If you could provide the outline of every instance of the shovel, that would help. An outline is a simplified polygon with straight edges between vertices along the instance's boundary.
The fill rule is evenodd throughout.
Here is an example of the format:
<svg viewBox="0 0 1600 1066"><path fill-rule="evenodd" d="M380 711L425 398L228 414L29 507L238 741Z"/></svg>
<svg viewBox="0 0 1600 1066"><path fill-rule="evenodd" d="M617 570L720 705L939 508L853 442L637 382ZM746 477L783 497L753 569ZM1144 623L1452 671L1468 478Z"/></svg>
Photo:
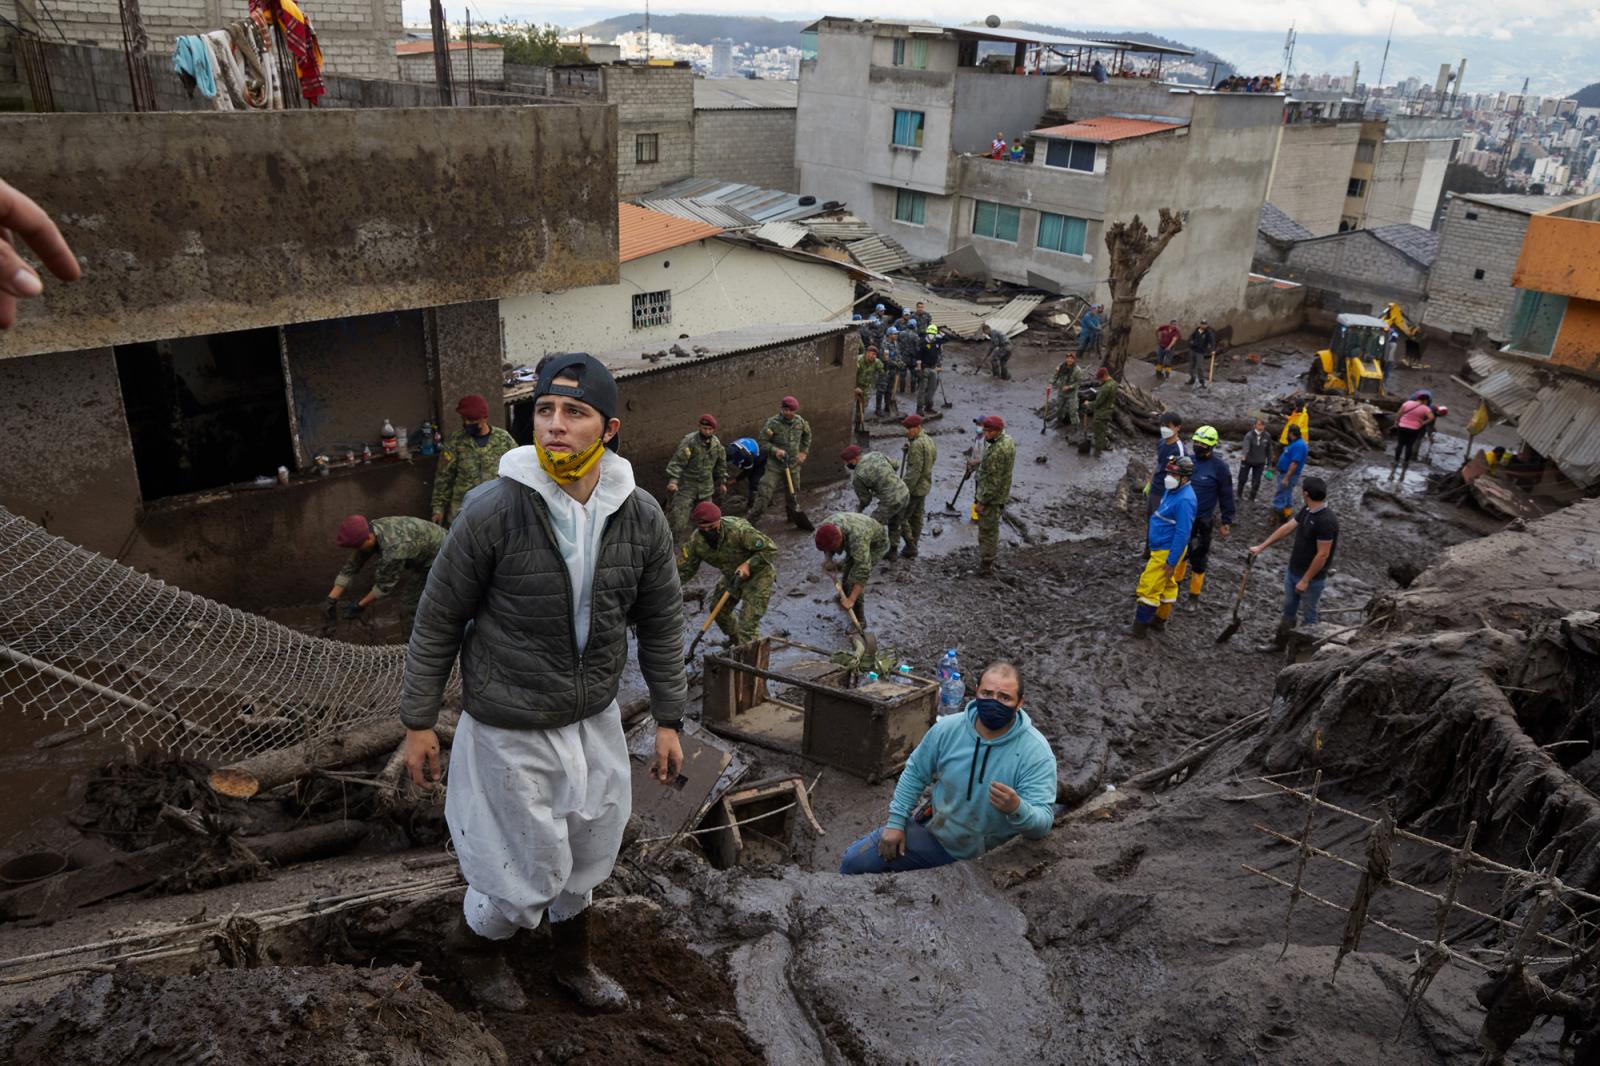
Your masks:
<svg viewBox="0 0 1600 1066"><path fill-rule="evenodd" d="M947 399L942 382L942 374L938 379L942 403L941 405L943 409L952 409L954 404Z"/></svg>
<svg viewBox="0 0 1600 1066"><path fill-rule="evenodd" d="M799 528L804 531L812 531L816 528L813 523L805 513L799 507L791 469L785 465L784 470L788 493L787 503L788 507L788 517Z"/></svg>
<svg viewBox="0 0 1600 1066"><path fill-rule="evenodd" d="M1041 436L1047 432L1050 412L1050 402L1052 387L1047 385L1046 390L1044 408L1041 417Z"/></svg>
<svg viewBox="0 0 1600 1066"><path fill-rule="evenodd" d="M852 628L861 641L867 656L872 660L876 661L877 643L875 635L864 630L853 609L845 610ZM834 578L833 583L838 599L842 600L845 594L838 579Z"/></svg>
<svg viewBox="0 0 1600 1066"><path fill-rule="evenodd" d="M856 398L856 412L855 431L858 435L867 433L867 428L865 424L864 407L865 401L864 395Z"/></svg>
<svg viewBox="0 0 1600 1066"><path fill-rule="evenodd" d="M693 661L697 647L728 601L732 592L742 584L742 579L736 579L732 586L723 592L690 644L684 660L686 665Z"/></svg>
<svg viewBox="0 0 1600 1066"><path fill-rule="evenodd" d="M1256 556L1252 554L1247 557L1238 588L1232 614L1232 619L1216 639L1216 643L1226 643L1237 632L1241 625L1240 611L1248 580Z"/></svg>

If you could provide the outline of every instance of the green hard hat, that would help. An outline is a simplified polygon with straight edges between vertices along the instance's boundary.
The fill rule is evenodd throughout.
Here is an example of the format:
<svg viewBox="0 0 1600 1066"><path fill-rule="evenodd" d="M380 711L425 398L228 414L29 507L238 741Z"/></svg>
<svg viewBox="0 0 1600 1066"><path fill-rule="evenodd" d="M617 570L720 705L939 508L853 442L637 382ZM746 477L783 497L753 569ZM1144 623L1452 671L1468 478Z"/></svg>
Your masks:
<svg viewBox="0 0 1600 1066"><path fill-rule="evenodd" d="M1210 425L1203 425L1195 430L1192 436L1192 442L1209 447L1214 447L1219 443L1220 437L1218 431Z"/></svg>

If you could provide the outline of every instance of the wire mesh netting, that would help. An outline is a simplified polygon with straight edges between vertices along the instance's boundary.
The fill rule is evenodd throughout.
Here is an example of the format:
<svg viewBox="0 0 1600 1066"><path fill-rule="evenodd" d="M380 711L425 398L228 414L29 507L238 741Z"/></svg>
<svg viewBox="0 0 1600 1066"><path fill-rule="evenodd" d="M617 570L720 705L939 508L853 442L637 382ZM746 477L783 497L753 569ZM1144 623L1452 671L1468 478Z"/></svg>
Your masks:
<svg viewBox="0 0 1600 1066"><path fill-rule="evenodd" d="M100 729L138 745L216 763L304 742L315 744L357 725L397 715L405 655L404 645L360 646L316 637L184 591L55 536L0 507L0 705L90 731ZM458 695L458 678L452 677L446 699Z"/></svg>

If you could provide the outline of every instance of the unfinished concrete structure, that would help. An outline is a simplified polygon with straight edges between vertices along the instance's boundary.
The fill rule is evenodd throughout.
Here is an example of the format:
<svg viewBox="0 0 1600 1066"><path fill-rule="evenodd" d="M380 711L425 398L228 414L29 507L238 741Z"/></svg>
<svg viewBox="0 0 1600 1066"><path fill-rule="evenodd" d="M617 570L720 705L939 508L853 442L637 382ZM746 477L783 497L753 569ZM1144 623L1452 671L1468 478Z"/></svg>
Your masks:
<svg viewBox="0 0 1600 1066"><path fill-rule="evenodd" d="M1353 170L1363 149L1366 156L1365 165L1369 167L1374 152L1364 137L1358 101L1290 99L1286 104L1273 155L1267 199L1316 237L1351 228L1345 200L1358 192L1365 196L1365 184L1357 185Z"/></svg>
<svg viewBox="0 0 1600 1066"><path fill-rule="evenodd" d="M497 87L505 81L503 45L491 42L475 41L454 40L448 43L452 84L464 87L470 83ZM437 76L433 42L428 40L398 42L394 46L395 65L391 76L403 81L435 83Z"/></svg>
<svg viewBox="0 0 1600 1066"><path fill-rule="evenodd" d="M499 296L616 280L614 114L604 107L552 107L22 116L0 117L0 141L8 145L7 179L34 195L59 223L85 267L81 283L50 286L0 338L0 405L8 435L31 443L0 471L0 503L63 536L202 594L247 607L306 602L325 591L340 558L330 532L345 514L425 514L433 461L382 461L379 431L385 421L414 430L426 419L453 421L456 398L472 391L493 397L500 388ZM314 472L319 453L334 461L328 477ZM290 473L286 489L272 480L280 465ZM363 445L379 453L380 461L361 463Z"/></svg>
<svg viewBox="0 0 1600 1066"><path fill-rule="evenodd" d="M1420 319L1427 291L1429 274L1438 252L1438 237L1428 230L1407 225L1352 230L1297 241L1287 247L1272 271L1275 276L1300 282L1319 292L1322 309L1331 315L1341 312L1379 314L1389 302L1399 302L1409 319Z"/></svg>
<svg viewBox="0 0 1600 1066"><path fill-rule="evenodd" d="M1440 233L1438 255L1428 282L1428 304L1424 320L1425 326L1466 339L1479 330L1498 344L1507 340L1511 309L1516 297L1512 278L1531 216L1569 201L1571 197L1545 197L1516 194L1447 194Z"/></svg>
<svg viewBox="0 0 1600 1066"><path fill-rule="evenodd" d="M795 137L798 82L736 78L713 80L697 78L694 83L694 176L792 191L800 189L795 162Z"/></svg>

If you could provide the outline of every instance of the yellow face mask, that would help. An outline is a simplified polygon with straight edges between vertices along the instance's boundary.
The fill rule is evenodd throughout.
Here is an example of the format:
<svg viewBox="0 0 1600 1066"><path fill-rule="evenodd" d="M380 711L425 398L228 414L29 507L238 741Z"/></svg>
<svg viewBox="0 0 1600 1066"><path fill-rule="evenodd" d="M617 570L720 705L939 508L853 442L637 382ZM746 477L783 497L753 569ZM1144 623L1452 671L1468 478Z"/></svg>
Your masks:
<svg viewBox="0 0 1600 1066"><path fill-rule="evenodd" d="M582 478L595 466L604 450L604 440L602 436L581 452L550 452L535 440L536 453L541 467L558 483L569 484Z"/></svg>

